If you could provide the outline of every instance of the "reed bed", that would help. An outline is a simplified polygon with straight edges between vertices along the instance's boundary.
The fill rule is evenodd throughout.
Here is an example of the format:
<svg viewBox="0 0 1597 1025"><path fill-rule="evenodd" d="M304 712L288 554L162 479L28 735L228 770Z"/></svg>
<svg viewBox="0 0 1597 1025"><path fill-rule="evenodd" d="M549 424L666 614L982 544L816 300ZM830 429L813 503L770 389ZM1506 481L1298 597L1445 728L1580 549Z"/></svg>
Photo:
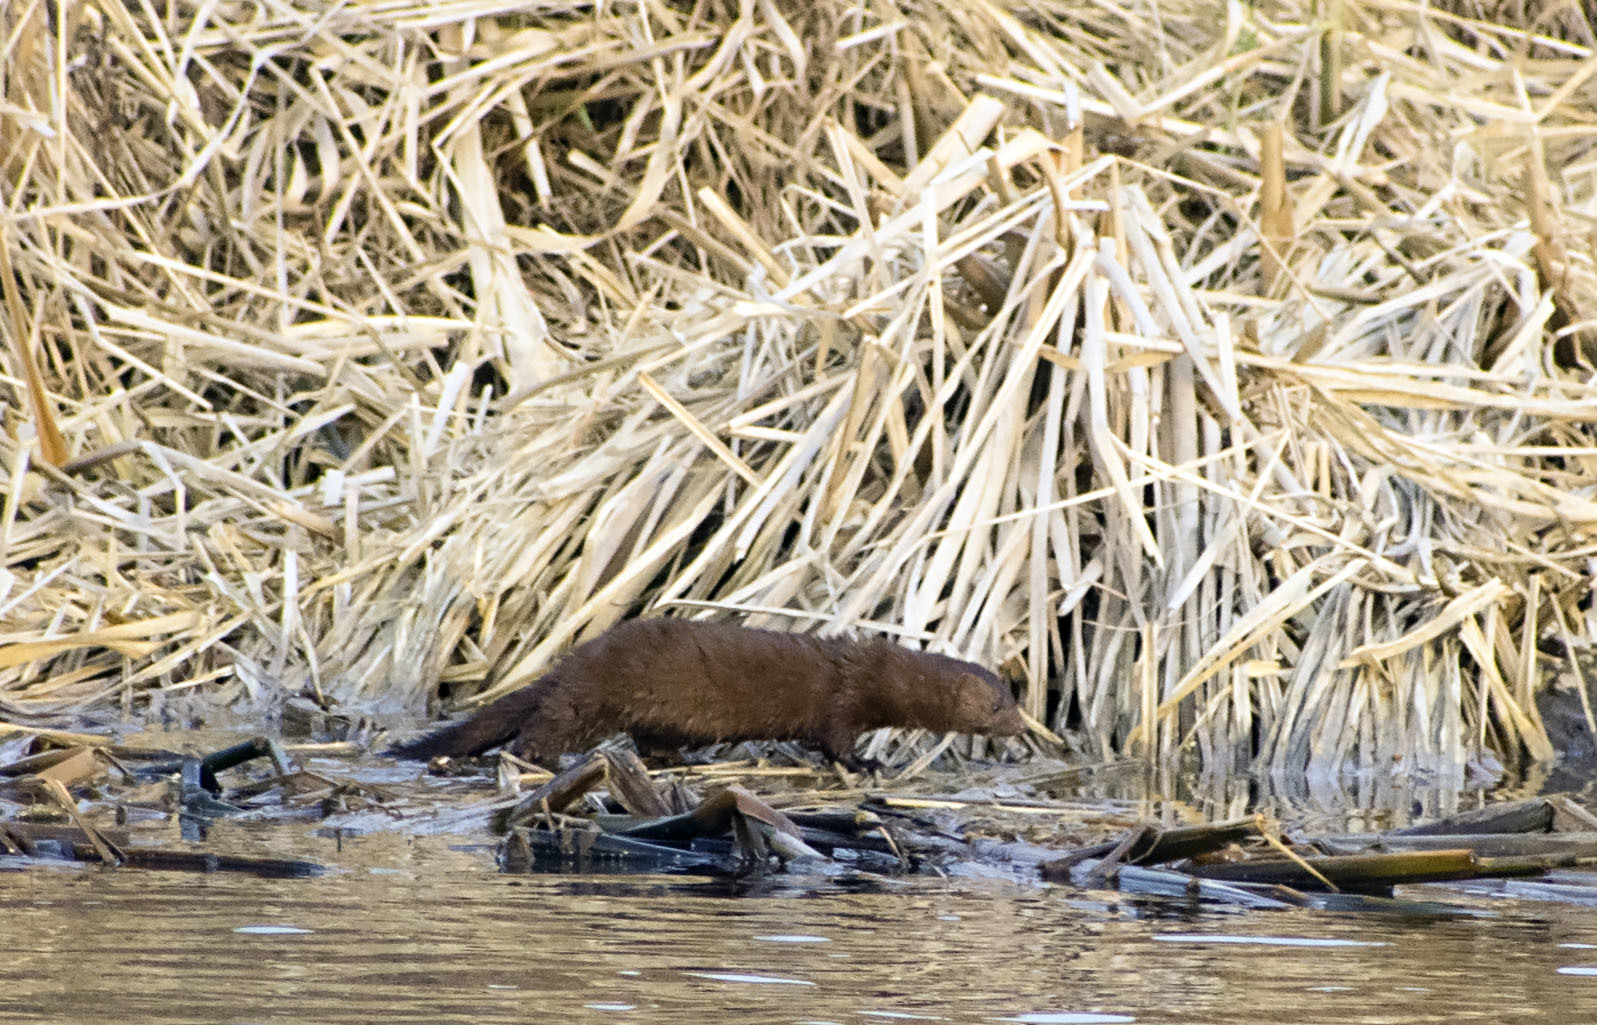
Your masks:
<svg viewBox="0 0 1597 1025"><path fill-rule="evenodd" d="M0 198L5 498L0 514L0 714L12 719L113 702L141 713L182 692L267 706L300 691L349 708L406 709L523 684L562 649L631 613L722 614L794 629L875 629L1005 665L1025 677L1024 706L1095 756L1195 754L1210 766L1322 772L1352 767L1458 769L1477 757L1544 757L1551 748L1532 699L1549 657L1590 635L1596 522L1597 40L1581 3L1091 0L716 0L620 3L357 0L336 5L81 3L14 2L0 10Z"/></svg>

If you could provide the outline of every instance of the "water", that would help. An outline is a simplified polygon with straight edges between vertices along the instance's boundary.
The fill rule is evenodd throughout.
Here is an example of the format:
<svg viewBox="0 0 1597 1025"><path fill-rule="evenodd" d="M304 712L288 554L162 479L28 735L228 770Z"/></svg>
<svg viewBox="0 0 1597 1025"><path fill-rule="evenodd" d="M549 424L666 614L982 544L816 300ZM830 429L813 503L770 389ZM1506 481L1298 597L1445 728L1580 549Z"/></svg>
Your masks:
<svg viewBox="0 0 1597 1025"><path fill-rule="evenodd" d="M1023 882L922 878L856 890L818 880L791 880L739 897L725 883L680 878L508 876L495 872L490 849L456 839L378 834L337 843L298 826L231 824L214 829L207 849L305 857L338 866L331 875L291 880L76 867L0 870L0 1022L102 1023L403 1022L893 1023L898 1021L1228 1023L1323 1021L1359 1023L1574 1022L1597 1020L1597 909L1489 897L1459 889L1410 891L1484 914L1432 917L1206 910Z"/></svg>

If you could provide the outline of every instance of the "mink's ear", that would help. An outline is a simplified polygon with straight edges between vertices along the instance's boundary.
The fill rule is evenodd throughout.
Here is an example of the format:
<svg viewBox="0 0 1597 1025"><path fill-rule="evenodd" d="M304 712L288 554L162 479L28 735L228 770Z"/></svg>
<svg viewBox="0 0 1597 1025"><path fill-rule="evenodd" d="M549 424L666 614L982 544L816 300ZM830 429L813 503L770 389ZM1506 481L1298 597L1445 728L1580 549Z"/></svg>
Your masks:
<svg viewBox="0 0 1597 1025"><path fill-rule="evenodd" d="M1002 704L1000 693L981 676L975 673L965 672L960 675L956 686L963 700L986 714L996 714Z"/></svg>
<svg viewBox="0 0 1597 1025"><path fill-rule="evenodd" d="M979 687L984 692L1002 693L1005 685L1000 681L988 678L985 674L966 672L961 675L961 686Z"/></svg>
<svg viewBox="0 0 1597 1025"><path fill-rule="evenodd" d="M988 680L981 676L973 673L967 673L965 677L966 685L972 689L972 693L981 696L982 704L985 712L989 715L995 717L1001 714L1006 704L1005 697L1001 688L992 685Z"/></svg>

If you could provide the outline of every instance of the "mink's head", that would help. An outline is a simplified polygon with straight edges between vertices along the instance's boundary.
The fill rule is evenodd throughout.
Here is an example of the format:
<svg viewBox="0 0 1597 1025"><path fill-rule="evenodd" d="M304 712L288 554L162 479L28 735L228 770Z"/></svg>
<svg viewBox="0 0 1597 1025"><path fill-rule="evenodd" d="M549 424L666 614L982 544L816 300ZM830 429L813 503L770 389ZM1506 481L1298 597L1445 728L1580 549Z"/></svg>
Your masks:
<svg viewBox="0 0 1597 1025"><path fill-rule="evenodd" d="M882 650L887 659L896 664L892 672L902 689L899 698L907 706L901 720L893 723L937 730L1000 735L1019 735L1026 729L1013 696L994 673L975 663L931 653L915 651L884 644Z"/></svg>
<svg viewBox="0 0 1597 1025"><path fill-rule="evenodd" d="M963 673L956 679L953 686L954 704L953 722L949 728L965 732L1010 736L1022 734L1025 729L1016 701L1008 689L989 671L973 666L976 671Z"/></svg>

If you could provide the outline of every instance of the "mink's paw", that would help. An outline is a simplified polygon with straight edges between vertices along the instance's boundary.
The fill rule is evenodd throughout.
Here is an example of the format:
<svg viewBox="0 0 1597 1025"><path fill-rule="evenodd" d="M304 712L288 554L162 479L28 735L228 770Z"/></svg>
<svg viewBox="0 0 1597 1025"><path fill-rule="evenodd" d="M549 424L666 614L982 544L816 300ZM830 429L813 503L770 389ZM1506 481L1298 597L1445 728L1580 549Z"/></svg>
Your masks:
<svg viewBox="0 0 1597 1025"><path fill-rule="evenodd" d="M858 774L868 774L878 776L882 776L887 768L886 764L878 759L872 758L861 758L851 753L832 759L848 771Z"/></svg>

